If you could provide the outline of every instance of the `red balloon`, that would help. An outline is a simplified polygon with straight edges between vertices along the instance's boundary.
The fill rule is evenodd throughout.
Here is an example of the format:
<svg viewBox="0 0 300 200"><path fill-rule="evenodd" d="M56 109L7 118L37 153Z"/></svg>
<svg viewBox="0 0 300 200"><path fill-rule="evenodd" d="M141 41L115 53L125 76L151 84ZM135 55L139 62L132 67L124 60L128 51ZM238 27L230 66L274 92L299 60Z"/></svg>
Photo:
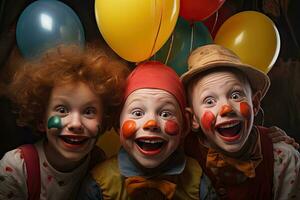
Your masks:
<svg viewBox="0 0 300 200"><path fill-rule="evenodd" d="M209 17L213 14L222 6L225 1L226 0L181 0L180 3L180 16L191 22L200 21L201 21Z"/></svg>

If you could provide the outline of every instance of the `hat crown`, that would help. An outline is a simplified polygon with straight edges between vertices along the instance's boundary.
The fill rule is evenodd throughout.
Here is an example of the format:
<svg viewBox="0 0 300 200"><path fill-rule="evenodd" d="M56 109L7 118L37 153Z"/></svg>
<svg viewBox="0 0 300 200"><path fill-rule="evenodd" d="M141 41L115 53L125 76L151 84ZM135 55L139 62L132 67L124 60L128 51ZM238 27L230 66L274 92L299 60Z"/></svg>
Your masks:
<svg viewBox="0 0 300 200"><path fill-rule="evenodd" d="M233 52L223 47L218 45L213 44L211 45L206 45L198 48L192 52L188 59L188 68L189 70L195 67L200 68L207 65L215 63L223 63L221 62L227 63L238 64L242 64L242 63L238 56Z"/></svg>
<svg viewBox="0 0 300 200"><path fill-rule="evenodd" d="M145 61L147 62L140 63L131 73L128 77L127 80L124 95L124 102L130 94L136 90L141 89L157 89L164 90L173 95L176 99L180 106L182 112L183 114L186 106L185 92L179 77L176 73L172 68L157 61Z"/></svg>
<svg viewBox="0 0 300 200"><path fill-rule="evenodd" d="M267 91L270 85L270 80L268 76L264 73L253 66L243 63L239 57L235 53L228 49L219 45L215 44L209 44L211 45L206 45L198 48L194 50L191 54L188 59L188 71L181 76L182 84L187 88L191 80L201 73L208 71L208 70L220 68L224 69L224 67L229 68L240 70L248 79L254 94L257 91L261 91L263 98Z"/></svg>

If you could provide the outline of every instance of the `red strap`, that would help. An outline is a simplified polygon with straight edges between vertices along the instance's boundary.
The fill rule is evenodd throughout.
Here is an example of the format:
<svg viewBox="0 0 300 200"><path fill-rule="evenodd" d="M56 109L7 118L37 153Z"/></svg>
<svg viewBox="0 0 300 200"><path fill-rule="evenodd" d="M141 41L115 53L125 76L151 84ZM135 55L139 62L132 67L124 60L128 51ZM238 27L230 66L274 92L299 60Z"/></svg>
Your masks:
<svg viewBox="0 0 300 200"><path fill-rule="evenodd" d="M41 186L40 171L39 158L38 153L34 145L30 144L25 144L20 147L25 163L27 174L27 182L28 196L28 200L39 200L40 198L40 190Z"/></svg>

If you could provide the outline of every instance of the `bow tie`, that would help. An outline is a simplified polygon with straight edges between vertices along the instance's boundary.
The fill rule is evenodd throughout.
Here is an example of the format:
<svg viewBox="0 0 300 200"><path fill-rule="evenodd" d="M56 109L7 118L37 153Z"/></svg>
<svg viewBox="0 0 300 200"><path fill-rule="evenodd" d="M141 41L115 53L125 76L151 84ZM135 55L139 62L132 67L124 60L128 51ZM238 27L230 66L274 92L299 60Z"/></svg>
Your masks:
<svg viewBox="0 0 300 200"><path fill-rule="evenodd" d="M214 149L210 148L208 150L206 163L206 167L211 168L217 168L232 167L243 173L247 177L251 178L255 177L255 169L260 163L263 159L263 158L261 150L260 138L258 134L257 137L248 138L252 140L252 144L250 148L243 153L244 157L238 158L238 159L227 156L219 152Z"/></svg>
<svg viewBox="0 0 300 200"><path fill-rule="evenodd" d="M138 193L143 189L155 189L161 192L168 200L172 199L173 196L175 192L176 186L177 185L167 180L161 179L147 179L143 177L139 176L132 176L134 177L129 177L125 179L125 184L127 191L128 195L132 197L133 196L134 196Z"/></svg>
<svg viewBox="0 0 300 200"><path fill-rule="evenodd" d="M215 150L210 148L207 155L206 167L211 168L220 168L229 166L233 167L244 174L246 176L250 178L256 177L255 176L255 169L259 164L262 160L262 157L257 159L247 161L243 161L232 158L226 156L221 153L216 152Z"/></svg>

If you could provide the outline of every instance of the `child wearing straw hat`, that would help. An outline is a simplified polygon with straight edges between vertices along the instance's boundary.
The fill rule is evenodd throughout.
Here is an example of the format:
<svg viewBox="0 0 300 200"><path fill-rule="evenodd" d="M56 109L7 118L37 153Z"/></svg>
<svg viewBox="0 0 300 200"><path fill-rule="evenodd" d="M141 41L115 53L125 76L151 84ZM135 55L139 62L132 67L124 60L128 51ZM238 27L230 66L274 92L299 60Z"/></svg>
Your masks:
<svg viewBox="0 0 300 200"><path fill-rule="evenodd" d="M132 73L128 76L125 92L123 108L120 117L120 139L122 146L117 156L97 165L91 172L92 177L87 179L83 186L79 199L186 199L200 199L200 184L202 175L202 171L197 161L189 157L185 156L182 148L183 140L189 131L188 113L185 111L186 103L184 90L179 78L175 72L169 67L158 62L153 61L139 64ZM208 192L207 188L204 189Z"/></svg>
<svg viewBox="0 0 300 200"><path fill-rule="evenodd" d="M251 66L241 62L238 56L229 50L218 45L213 44L200 47L192 52L188 60L189 71L182 75L181 79L188 92L192 129L198 134L189 134L186 140L186 153L197 159L204 171L212 181L213 185L221 199L300 199L300 153L290 145L283 142L273 143L266 133L266 128L253 125L253 121L260 108L260 102L265 95L270 85L270 81L267 75Z"/></svg>

